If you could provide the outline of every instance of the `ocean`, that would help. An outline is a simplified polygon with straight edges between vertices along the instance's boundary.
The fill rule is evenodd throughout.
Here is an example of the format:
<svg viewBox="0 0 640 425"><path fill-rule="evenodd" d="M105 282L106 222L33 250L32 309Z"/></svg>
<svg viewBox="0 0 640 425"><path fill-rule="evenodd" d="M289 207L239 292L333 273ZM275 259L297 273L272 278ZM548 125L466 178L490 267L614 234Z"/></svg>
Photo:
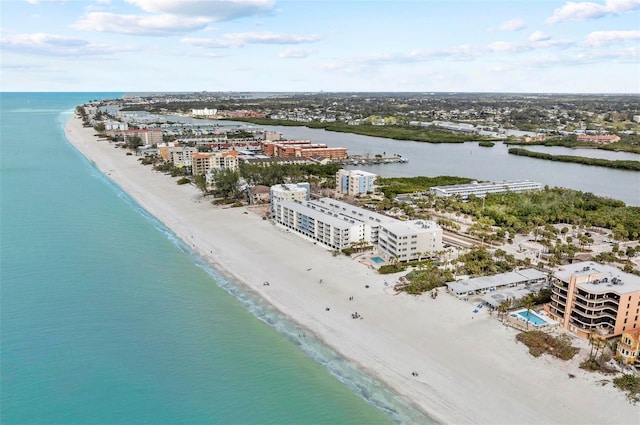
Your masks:
<svg viewBox="0 0 640 425"><path fill-rule="evenodd" d="M119 98L119 93L1 93L0 98L0 333L0 422L6 424L378 424L431 422L400 399L310 336L298 337L305 332L208 266L162 224L144 210L68 143L62 128L76 106L94 99Z"/></svg>

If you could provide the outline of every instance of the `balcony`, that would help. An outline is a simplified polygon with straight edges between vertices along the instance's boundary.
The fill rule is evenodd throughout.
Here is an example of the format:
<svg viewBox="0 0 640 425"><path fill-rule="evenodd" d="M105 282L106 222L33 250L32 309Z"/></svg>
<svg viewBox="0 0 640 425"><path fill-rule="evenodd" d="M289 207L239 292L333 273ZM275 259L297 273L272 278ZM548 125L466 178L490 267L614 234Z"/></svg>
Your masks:
<svg viewBox="0 0 640 425"><path fill-rule="evenodd" d="M561 289L563 289L566 293L566 291L568 288L568 284L564 282L558 280L554 280L552 283L554 287Z"/></svg>
<svg viewBox="0 0 640 425"><path fill-rule="evenodd" d="M617 303L610 302L596 303L586 303L578 297L579 298L574 298L574 305L584 310L595 311L600 311L605 309L609 309L617 314L619 306Z"/></svg>
<svg viewBox="0 0 640 425"><path fill-rule="evenodd" d="M615 323L615 318L608 319L602 316L593 316L578 314L575 311L571 313L571 320L574 320L586 326L596 326L606 324L614 327Z"/></svg>
<svg viewBox="0 0 640 425"><path fill-rule="evenodd" d="M575 292L575 296L576 296L590 303L598 303L605 302L609 301L618 304L619 302L619 297L612 294L607 293L603 294L592 294L579 290Z"/></svg>
<svg viewBox="0 0 640 425"><path fill-rule="evenodd" d="M611 317L615 319L617 318L617 311L613 310L614 311L608 310L603 310L595 311L591 309L585 309L581 306L575 305L573 311L579 314L584 317L601 317L606 316Z"/></svg>
<svg viewBox="0 0 640 425"><path fill-rule="evenodd" d="M566 298L553 293L551 296L551 300L556 302L558 305L562 305L563 309L566 308Z"/></svg>
<svg viewBox="0 0 640 425"><path fill-rule="evenodd" d="M595 331L597 333L601 336L605 337L613 333L614 327L608 324L586 325L579 322L575 320L571 319L570 322L573 325L587 332Z"/></svg>
<svg viewBox="0 0 640 425"><path fill-rule="evenodd" d="M566 297L568 292L566 288L556 287L558 286L553 286L552 288L552 292L559 295Z"/></svg>

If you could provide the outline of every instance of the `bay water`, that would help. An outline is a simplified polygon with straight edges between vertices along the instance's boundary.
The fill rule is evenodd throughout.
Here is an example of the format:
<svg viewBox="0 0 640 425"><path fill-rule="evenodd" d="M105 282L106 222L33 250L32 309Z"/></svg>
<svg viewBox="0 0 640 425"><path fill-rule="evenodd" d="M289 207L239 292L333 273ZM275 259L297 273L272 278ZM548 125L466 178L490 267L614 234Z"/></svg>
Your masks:
<svg viewBox="0 0 640 425"><path fill-rule="evenodd" d="M0 422L4 424L352 424L431 423L429 419L296 326L208 266L163 225L134 202L67 142L62 128L76 105L95 99L120 97L118 93L2 93L0 97L0 208Z"/></svg>
<svg viewBox="0 0 640 425"><path fill-rule="evenodd" d="M314 143L323 143L333 147L346 147L350 155L370 156L381 155L385 157L396 155L409 159L408 163L391 163L371 165L346 165L346 169L362 169L383 177L439 176L443 175L458 176L484 181L497 181L527 179L552 187L562 187L620 200L631 206L640 206L640 172L636 171L573 163L543 160L531 157L511 155L507 152L513 146L498 142L491 148L479 146L477 142L455 143L431 143L367 136L349 133L335 132L301 126L261 126L228 120L207 120L174 115L162 116L140 112L141 115L155 116L160 121L182 122L200 125L214 125L236 129L254 128L280 132L284 138L291 140L310 140ZM525 149L556 155L567 155L614 160L640 161L640 154L584 148L568 148L551 146L527 145ZM119 109L114 106L112 111Z"/></svg>

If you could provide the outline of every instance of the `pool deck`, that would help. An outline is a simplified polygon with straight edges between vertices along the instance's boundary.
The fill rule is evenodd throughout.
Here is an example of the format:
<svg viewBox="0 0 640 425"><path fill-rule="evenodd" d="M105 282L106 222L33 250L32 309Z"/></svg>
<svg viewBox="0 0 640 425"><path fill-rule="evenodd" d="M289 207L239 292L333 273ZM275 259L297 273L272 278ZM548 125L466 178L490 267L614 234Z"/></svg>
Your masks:
<svg viewBox="0 0 640 425"><path fill-rule="evenodd" d="M531 320L529 320L520 313L526 312L526 309L519 309L509 312L508 316L512 321L516 321L522 323L526 323L527 322L535 328L539 328L554 327L558 325L558 323L550 318L545 314L541 314L532 310L528 313L534 316L543 321L545 323L537 324Z"/></svg>

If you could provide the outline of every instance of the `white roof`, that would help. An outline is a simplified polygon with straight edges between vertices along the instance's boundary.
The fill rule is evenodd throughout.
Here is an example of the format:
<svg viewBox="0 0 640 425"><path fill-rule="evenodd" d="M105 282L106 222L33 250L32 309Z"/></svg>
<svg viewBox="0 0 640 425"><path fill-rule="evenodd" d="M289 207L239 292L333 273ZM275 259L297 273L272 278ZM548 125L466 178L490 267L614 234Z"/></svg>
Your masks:
<svg viewBox="0 0 640 425"><path fill-rule="evenodd" d="M497 308L501 304L508 299L517 300L522 298L532 292L527 289L513 289L508 291L503 291L490 293L482 296L481 299L492 306Z"/></svg>
<svg viewBox="0 0 640 425"><path fill-rule="evenodd" d="M579 276L585 276L601 274L601 277L597 279L595 277L588 282L578 283L577 287L593 293L615 292L619 294L623 294L640 291L640 276L624 272L615 267L594 262L586 261L565 266L553 275L563 281L568 282L572 275Z"/></svg>
<svg viewBox="0 0 640 425"><path fill-rule="evenodd" d="M279 204L284 207L305 215L314 219L320 222L325 223L340 229L348 229L361 224L353 220L349 220L338 214L331 214L325 213L320 210L311 207L312 202L283 201Z"/></svg>
<svg viewBox="0 0 640 425"><path fill-rule="evenodd" d="M377 227L382 223L391 223L398 222L397 219L383 215L373 211L330 198L322 198L316 201L310 201L318 207L330 210L334 213L342 214L350 217L355 220L365 223L373 227Z"/></svg>
<svg viewBox="0 0 640 425"><path fill-rule="evenodd" d="M389 222L385 222L383 225L384 228L398 235L424 233L439 231L440 227L434 221L420 220L402 221L398 220L394 220Z"/></svg>
<svg viewBox="0 0 640 425"><path fill-rule="evenodd" d="M462 293L480 290L485 290L494 287L500 287L527 281L530 280L537 280L546 278L546 274L535 269L524 269L526 270L515 271L489 276L485 276L446 283L450 290L456 293Z"/></svg>

